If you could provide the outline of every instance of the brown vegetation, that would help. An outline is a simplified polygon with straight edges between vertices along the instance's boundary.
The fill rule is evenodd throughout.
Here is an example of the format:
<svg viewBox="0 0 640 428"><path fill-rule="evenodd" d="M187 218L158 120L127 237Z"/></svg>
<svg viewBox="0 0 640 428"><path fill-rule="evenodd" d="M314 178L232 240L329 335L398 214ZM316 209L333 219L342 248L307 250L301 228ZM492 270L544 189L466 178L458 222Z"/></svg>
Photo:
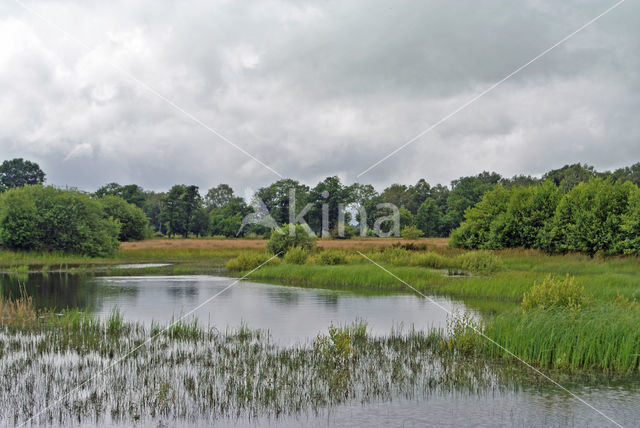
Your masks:
<svg viewBox="0 0 640 428"><path fill-rule="evenodd" d="M155 239L135 242L125 242L121 244L120 250L138 250L172 248L173 249L201 249L250 248L261 249L266 248L267 240L233 239ZM408 240L397 238L363 238L361 239L339 240L318 240L317 243L319 248L346 248L353 249L391 246L395 244L408 244L416 246L443 247L447 246L448 242L448 238L424 238L416 240Z"/></svg>

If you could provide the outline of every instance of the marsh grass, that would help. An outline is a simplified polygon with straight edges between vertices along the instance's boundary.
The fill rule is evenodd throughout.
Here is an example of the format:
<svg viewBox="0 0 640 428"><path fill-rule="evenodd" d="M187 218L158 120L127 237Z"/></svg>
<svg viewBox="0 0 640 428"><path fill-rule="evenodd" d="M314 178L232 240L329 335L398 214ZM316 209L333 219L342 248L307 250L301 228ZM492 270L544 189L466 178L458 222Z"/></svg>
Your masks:
<svg viewBox="0 0 640 428"><path fill-rule="evenodd" d="M141 325L122 323L116 315L105 321L93 320L76 312L32 324L26 329L0 328L0 424L19 424L48 404L55 404L36 419L35 423L57 424L84 423L95 424L182 421L202 424L256 417L273 418L319 411L329 406L350 402L364 403L400 395L408 397L452 390L474 391L495 386L498 376L483 362L460 364L442 347L443 339L438 333L395 332L383 337L370 337L363 323L348 327L334 327L311 343L284 348L273 345L267 336L245 327L227 332L203 329L196 324L180 323L164 332L111 369L105 370L153 334L162 331L158 325L148 329ZM65 397L74 385L87 381L80 392Z"/></svg>
<svg viewBox="0 0 640 428"><path fill-rule="evenodd" d="M487 321L485 331L487 335L525 360L546 368L563 369L592 369L623 372L637 372L639 368L640 354L640 312L629 310L621 305L613 303L588 305L577 311L570 308L534 309L526 312L512 311L498 315ZM511 358L495 346L486 345L482 351L487 355Z"/></svg>

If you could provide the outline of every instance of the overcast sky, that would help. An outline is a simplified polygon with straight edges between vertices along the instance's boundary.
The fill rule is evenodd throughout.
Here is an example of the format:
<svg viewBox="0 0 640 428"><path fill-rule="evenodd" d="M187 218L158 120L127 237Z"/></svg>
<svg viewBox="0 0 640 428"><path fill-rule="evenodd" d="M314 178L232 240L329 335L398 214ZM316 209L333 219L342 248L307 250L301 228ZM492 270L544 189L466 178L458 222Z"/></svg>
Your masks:
<svg viewBox="0 0 640 428"><path fill-rule="evenodd" d="M640 3L629 0L357 180L360 172L613 5L616 1L300 1L54 0L22 2L32 13L13 0L0 4L0 159L24 157L41 163L50 184L93 190L106 182L137 183L148 189L163 190L176 183L194 183L205 189L225 181L240 193L278 180L278 176L231 145L228 140L283 175L310 184L330 175L375 185L379 189L393 182L412 184L422 177L433 184L491 169L507 176L521 173L536 175L568 163L585 162L604 170L640 162Z"/></svg>

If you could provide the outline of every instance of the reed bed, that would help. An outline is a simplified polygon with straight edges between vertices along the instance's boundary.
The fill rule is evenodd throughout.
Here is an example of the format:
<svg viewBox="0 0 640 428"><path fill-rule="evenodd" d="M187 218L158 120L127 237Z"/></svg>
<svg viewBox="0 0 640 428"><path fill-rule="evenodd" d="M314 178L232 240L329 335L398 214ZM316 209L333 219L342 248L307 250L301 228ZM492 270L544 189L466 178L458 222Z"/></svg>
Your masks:
<svg viewBox="0 0 640 428"><path fill-rule="evenodd" d="M156 326L149 329L141 325L124 323L116 314L103 323L77 311L19 328L5 326L0 329L0 425L18 425L35 416L34 423L65 425L72 423L98 424L147 422L169 424L185 421L207 424L241 418L276 418L310 412L317 413L331 406L349 402L365 403L371 400L388 400L395 396L412 397L452 391L476 392L504 388L505 379L486 364L476 360L462 361L446 350L441 332L392 332L386 337L369 337L361 324L350 327L332 327L309 343L287 348L276 347L262 332L245 328L223 332L187 323L180 323L165 331ZM115 363L153 334L158 335L155 339L110 368ZM84 382L82 388L76 392L73 387Z"/></svg>
<svg viewBox="0 0 640 428"><path fill-rule="evenodd" d="M558 369L585 370L593 369L620 372L638 372L640 359L640 310L630 310L615 303L585 306L578 310L563 308L529 311L525 313L521 311L512 311L492 317L487 323L485 333L490 337L526 361L535 363L541 367ZM494 346L483 346L482 353L489 356L511 358L504 351Z"/></svg>

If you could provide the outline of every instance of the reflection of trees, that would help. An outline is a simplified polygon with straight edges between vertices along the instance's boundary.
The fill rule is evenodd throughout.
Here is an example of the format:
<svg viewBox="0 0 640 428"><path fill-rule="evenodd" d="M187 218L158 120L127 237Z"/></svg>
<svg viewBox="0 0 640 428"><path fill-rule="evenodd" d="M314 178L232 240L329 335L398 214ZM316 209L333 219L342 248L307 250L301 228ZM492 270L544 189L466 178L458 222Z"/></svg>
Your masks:
<svg viewBox="0 0 640 428"><path fill-rule="evenodd" d="M327 307L333 308L337 307L339 298L338 294L320 293L314 296L315 300L323 305Z"/></svg>
<svg viewBox="0 0 640 428"><path fill-rule="evenodd" d="M299 292L291 290L283 289L274 289L272 290L268 290L267 295L269 300L277 305L289 306L293 306L298 305L299 299L300 297Z"/></svg>
<svg viewBox="0 0 640 428"><path fill-rule="evenodd" d="M192 300L198 297L199 293L199 288L195 285L182 285L182 284L178 287L168 287L166 290L168 294L174 298L186 297Z"/></svg>
<svg viewBox="0 0 640 428"><path fill-rule="evenodd" d="M77 308L91 311L97 306L97 287L86 284L91 276L80 274L62 274L29 274L26 278L3 274L0 278L0 295L5 298L19 298L23 293L32 298L36 309L60 310Z"/></svg>

